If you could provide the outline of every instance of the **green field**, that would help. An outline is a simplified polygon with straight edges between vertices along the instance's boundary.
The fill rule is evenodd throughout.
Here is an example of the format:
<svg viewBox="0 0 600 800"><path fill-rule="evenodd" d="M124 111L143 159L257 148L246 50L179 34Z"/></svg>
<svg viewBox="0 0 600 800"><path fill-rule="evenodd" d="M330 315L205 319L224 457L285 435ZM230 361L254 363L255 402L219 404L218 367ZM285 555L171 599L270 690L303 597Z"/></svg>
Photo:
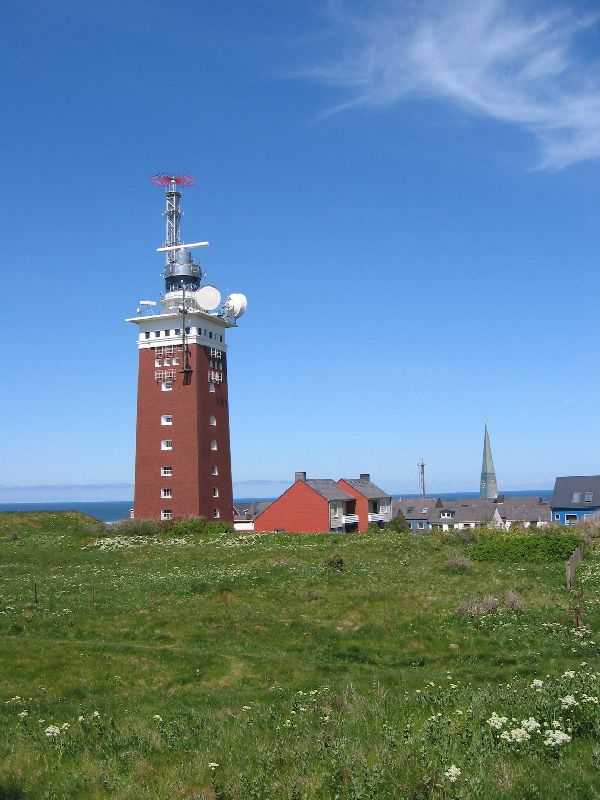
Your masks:
<svg viewBox="0 0 600 800"><path fill-rule="evenodd" d="M219 800L366 798L541 798L600 798L600 606L600 554L591 542L578 576L583 586L583 629L573 630L574 595L564 587L564 560L537 563L523 559L524 548L500 547L444 534L286 535L238 536L228 532L178 533L127 539L76 512L61 514L0 514L0 800L85 798L213 798ZM444 566L459 555L471 559L463 569ZM518 595L509 605L504 600L509 589Z"/></svg>

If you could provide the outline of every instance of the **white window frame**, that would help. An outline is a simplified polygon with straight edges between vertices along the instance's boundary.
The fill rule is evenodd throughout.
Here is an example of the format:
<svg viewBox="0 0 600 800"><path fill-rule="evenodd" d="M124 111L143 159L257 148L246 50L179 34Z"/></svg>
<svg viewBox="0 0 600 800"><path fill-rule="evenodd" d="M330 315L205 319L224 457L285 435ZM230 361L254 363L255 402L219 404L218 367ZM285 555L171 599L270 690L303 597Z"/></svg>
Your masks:
<svg viewBox="0 0 600 800"><path fill-rule="evenodd" d="M173 424L173 415L171 414L165 414L161 415L161 425L164 426L172 426Z"/></svg>
<svg viewBox="0 0 600 800"><path fill-rule="evenodd" d="M220 517L220 511L218 508L214 508L216 509L213 509L213 518L215 519L219 519Z"/></svg>
<svg viewBox="0 0 600 800"><path fill-rule="evenodd" d="M173 448L173 441L169 439L165 439L167 440L161 440L161 450L172 450Z"/></svg>
<svg viewBox="0 0 600 800"><path fill-rule="evenodd" d="M218 467L219 466L213 465L211 470L211 474L216 477L219 473L218 472Z"/></svg>
<svg viewBox="0 0 600 800"><path fill-rule="evenodd" d="M210 426L215 427L217 423L215 415L210 415L209 422Z"/></svg>
<svg viewBox="0 0 600 800"><path fill-rule="evenodd" d="M161 498L166 499L171 498L172 496L172 489L167 487L163 487L162 489L161 487Z"/></svg>
<svg viewBox="0 0 600 800"><path fill-rule="evenodd" d="M168 520L172 519L172 509L161 509L161 520Z"/></svg>
<svg viewBox="0 0 600 800"><path fill-rule="evenodd" d="M173 387L173 383L170 379L169 381L163 381L161 385L161 390L164 391L172 391Z"/></svg>
<svg viewBox="0 0 600 800"><path fill-rule="evenodd" d="M218 446L217 441L213 439L211 442L210 446L212 451L216 451L218 450Z"/></svg>
<svg viewBox="0 0 600 800"><path fill-rule="evenodd" d="M213 488L213 492L212 494L213 498L218 498L219 496L219 491L217 487L215 487Z"/></svg>
<svg viewBox="0 0 600 800"><path fill-rule="evenodd" d="M173 473L173 469L171 465L165 465L161 466L161 476L166 477L171 477Z"/></svg>

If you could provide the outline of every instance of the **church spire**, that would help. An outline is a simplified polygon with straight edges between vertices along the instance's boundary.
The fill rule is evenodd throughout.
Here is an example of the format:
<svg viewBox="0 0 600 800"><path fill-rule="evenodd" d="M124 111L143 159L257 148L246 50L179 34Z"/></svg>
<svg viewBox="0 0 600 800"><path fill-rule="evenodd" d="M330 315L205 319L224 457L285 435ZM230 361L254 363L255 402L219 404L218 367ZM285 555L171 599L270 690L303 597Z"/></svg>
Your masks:
<svg viewBox="0 0 600 800"><path fill-rule="evenodd" d="M492 456L491 448L488 431L486 422L485 427L484 440L483 459L480 486L480 498L496 498L498 494L496 476Z"/></svg>

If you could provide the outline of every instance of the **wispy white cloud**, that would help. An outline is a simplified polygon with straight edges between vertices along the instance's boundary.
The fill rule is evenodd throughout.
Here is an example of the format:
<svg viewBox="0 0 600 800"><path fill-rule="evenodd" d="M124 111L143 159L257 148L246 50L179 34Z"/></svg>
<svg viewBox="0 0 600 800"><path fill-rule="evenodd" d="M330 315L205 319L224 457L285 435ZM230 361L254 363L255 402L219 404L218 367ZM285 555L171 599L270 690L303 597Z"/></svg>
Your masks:
<svg viewBox="0 0 600 800"><path fill-rule="evenodd" d="M449 102L469 112L512 124L531 132L540 143L542 168L561 168L577 162L600 158L600 63L592 54L587 37L597 32L600 14L582 13L566 6L526 11L528 5L517 0L388 0L370 5L367 11L354 11L343 0L330 6L330 17L340 45L335 56L310 71L312 78L349 90L350 98L336 107L335 112L355 106L389 108L412 96Z"/></svg>

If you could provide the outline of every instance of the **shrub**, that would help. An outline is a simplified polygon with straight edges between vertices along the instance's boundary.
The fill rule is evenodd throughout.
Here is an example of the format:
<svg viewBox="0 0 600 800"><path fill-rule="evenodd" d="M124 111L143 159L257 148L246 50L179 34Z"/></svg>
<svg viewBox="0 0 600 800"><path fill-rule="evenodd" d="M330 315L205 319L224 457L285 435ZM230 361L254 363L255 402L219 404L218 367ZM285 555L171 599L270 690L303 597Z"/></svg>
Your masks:
<svg viewBox="0 0 600 800"><path fill-rule="evenodd" d="M447 571L464 572L471 569L474 563L469 558L462 556L455 556L446 560L443 566Z"/></svg>
<svg viewBox="0 0 600 800"><path fill-rule="evenodd" d="M500 604L500 600L494 596L487 594L483 599L481 603L481 607L482 613L493 613L499 610Z"/></svg>
<svg viewBox="0 0 600 800"><path fill-rule="evenodd" d="M477 539L477 533L471 528L465 528L461 529L455 529L448 532L445 536L445 540L449 542L461 544L469 544L475 542Z"/></svg>
<svg viewBox="0 0 600 800"><path fill-rule="evenodd" d="M337 554L325 560L325 566L327 569L341 571L344 569L344 560L341 555Z"/></svg>
<svg viewBox="0 0 600 800"><path fill-rule="evenodd" d="M581 544L581 539L576 535L558 533L530 534L521 532L515 534L485 535L479 538L471 553L472 558L478 561L516 563L522 562L539 563L546 563L568 559L575 548Z"/></svg>
<svg viewBox="0 0 600 800"><path fill-rule="evenodd" d="M107 529L111 532L123 537L132 536L145 536L158 534L159 530L159 526L154 520L148 519L127 519L112 525L108 525Z"/></svg>
<svg viewBox="0 0 600 800"><path fill-rule="evenodd" d="M524 598L518 593L511 589L507 591L505 598L505 603L509 610L515 613L521 613L525 611L526 605Z"/></svg>
<svg viewBox="0 0 600 800"><path fill-rule="evenodd" d="M399 533L410 532L411 529L404 517L398 516L388 521L384 526L384 530L390 532L395 533Z"/></svg>

